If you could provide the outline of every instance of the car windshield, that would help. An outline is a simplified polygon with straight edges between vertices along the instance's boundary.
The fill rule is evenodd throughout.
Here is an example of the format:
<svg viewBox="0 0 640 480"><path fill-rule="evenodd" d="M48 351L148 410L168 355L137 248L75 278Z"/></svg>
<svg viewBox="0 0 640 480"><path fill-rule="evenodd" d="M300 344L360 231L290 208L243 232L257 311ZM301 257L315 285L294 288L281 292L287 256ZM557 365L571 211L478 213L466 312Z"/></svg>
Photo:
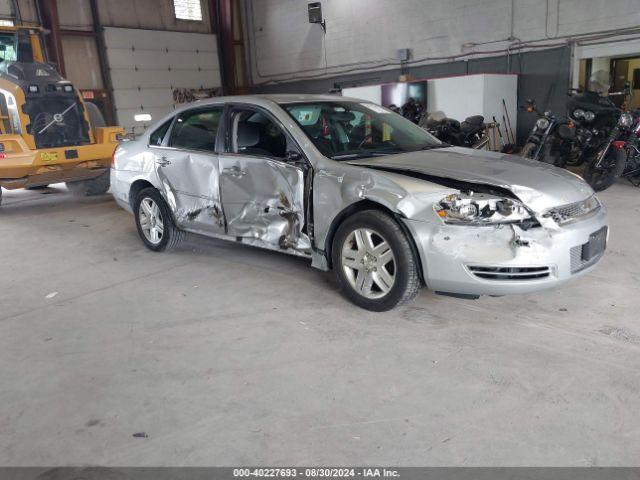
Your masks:
<svg viewBox="0 0 640 480"><path fill-rule="evenodd" d="M321 101L317 102L291 103L281 105L293 118L323 155L335 160L345 160L375 156L410 152L447 146L427 132L403 117L381 106L363 101Z"/></svg>

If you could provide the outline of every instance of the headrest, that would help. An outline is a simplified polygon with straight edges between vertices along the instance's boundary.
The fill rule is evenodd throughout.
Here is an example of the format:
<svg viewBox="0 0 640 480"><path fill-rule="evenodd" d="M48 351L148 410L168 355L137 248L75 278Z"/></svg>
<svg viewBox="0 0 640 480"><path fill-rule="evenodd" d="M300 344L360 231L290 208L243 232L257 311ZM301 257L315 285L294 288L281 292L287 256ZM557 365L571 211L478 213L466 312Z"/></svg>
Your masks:
<svg viewBox="0 0 640 480"><path fill-rule="evenodd" d="M333 120L335 120L347 123L351 122L355 119L355 115L351 112L331 112L329 117Z"/></svg>
<svg viewBox="0 0 640 480"><path fill-rule="evenodd" d="M253 147L260 142L260 133L259 126L253 123L245 122L239 122L237 126L237 145L238 149L242 148L246 148Z"/></svg>

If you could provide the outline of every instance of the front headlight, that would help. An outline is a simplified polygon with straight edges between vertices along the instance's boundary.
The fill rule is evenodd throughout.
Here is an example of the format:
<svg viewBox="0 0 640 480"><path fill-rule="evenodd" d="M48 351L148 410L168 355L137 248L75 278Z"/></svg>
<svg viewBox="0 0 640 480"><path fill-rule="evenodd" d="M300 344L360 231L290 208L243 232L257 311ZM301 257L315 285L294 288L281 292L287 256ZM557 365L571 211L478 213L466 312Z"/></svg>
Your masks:
<svg viewBox="0 0 640 480"><path fill-rule="evenodd" d="M595 118L595 113L587 110L588 111L585 111L583 116L585 121L590 122L594 120Z"/></svg>
<svg viewBox="0 0 640 480"><path fill-rule="evenodd" d="M580 109L577 109L573 111L573 117L577 119L583 118L585 114L584 110Z"/></svg>
<svg viewBox="0 0 640 480"><path fill-rule="evenodd" d="M532 218L528 211L520 201L514 199L487 194L470 192L449 195L434 205L435 212L445 223L455 225L486 225L518 222Z"/></svg>
<svg viewBox="0 0 640 480"><path fill-rule="evenodd" d="M619 119L619 125L623 127L629 127L632 125L633 121L633 116L630 114L626 113L622 113Z"/></svg>
<svg viewBox="0 0 640 480"><path fill-rule="evenodd" d="M542 130L546 129L549 125L549 121L545 118L539 118L536 122L536 126L537 128Z"/></svg>

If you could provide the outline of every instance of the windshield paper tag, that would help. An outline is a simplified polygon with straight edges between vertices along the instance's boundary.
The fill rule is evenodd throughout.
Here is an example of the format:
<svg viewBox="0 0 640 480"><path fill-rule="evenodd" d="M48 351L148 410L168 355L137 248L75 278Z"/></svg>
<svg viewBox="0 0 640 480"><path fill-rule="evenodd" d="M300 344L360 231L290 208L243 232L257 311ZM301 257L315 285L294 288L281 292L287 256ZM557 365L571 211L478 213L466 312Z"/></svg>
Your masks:
<svg viewBox="0 0 640 480"><path fill-rule="evenodd" d="M378 105L371 103L362 103L361 105L377 113L386 114L390 113L391 112Z"/></svg>

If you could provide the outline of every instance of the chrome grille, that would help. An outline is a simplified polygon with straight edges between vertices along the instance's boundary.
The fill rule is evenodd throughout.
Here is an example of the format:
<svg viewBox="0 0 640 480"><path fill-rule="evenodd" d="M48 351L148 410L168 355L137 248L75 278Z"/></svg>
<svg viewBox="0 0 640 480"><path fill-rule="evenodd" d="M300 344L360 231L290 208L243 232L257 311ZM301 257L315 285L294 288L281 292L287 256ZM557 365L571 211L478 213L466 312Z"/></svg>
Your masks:
<svg viewBox="0 0 640 480"><path fill-rule="evenodd" d="M491 280L515 280L519 281L528 280L535 280L549 277L551 273L551 269L549 266L529 267L510 267L488 266L468 266L469 271L479 278Z"/></svg>
<svg viewBox="0 0 640 480"><path fill-rule="evenodd" d="M553 208L544 215L552 218L560 225L570 222L590 214L598 210L601 206L599 201L595 195L594 195L585 200L562 206Z"/></svg>

